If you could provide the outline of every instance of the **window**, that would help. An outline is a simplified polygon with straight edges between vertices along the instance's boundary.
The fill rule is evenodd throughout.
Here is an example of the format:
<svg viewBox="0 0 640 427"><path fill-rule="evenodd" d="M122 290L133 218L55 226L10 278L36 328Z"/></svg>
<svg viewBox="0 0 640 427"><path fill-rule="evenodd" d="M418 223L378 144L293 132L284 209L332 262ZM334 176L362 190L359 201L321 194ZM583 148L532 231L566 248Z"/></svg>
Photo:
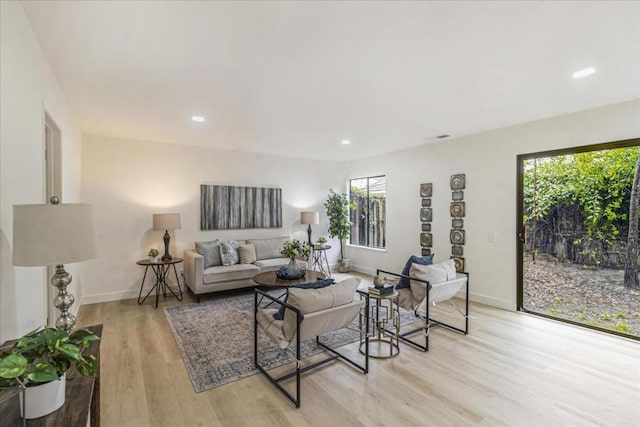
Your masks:
<svg viewBox="0 0 640 427"><path fill-rule="evenodd" d="M352 223L350 239L350 244L354 245L377 248L386 248L386 176L375 176L365 178L351 179L349 195L350 199L350 219Z"/></svg>

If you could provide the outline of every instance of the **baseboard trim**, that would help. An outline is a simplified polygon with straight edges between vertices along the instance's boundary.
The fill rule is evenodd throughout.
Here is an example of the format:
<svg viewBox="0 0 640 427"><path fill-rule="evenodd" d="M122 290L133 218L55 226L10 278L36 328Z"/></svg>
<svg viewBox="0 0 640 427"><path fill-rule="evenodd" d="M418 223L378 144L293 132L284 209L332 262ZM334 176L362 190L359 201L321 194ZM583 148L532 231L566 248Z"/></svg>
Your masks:
<svg viewBox="0 0 640 427"><path fill-rule="evenodd" d="M355 271L361 273L366 274L371 276L375 276L377 270L357 265L351 264L350 268Z"/></svg>
<svg viewBox="0 0 640 427"><path fill-rule="evenodd" d="M508 301L472 292L470 292L470 301L492 307L509 311L515 311L515 304ZM460 298L464 298L464 291L460 291L456 296Z"/></svg>
<svg viewBox="0 0 640 427"><path fill-rule="evenodd" d="M515 303L508 301L485 295L472 292L470 292L470 301L481 304L509 311L515 311ZM351 269L357 272L373 276L376 274L376 270L370 268L352 264ZM457 295L458 298L465 299L465 291L461 290Z"/></svg>
<svg viewBox="0 0 640 427"><path fill-rule="evenodd" d="M121 291L106 293L83 296L80 305L108 302L137 298L139 294L140 290L138 288L137 290ZM143 288L143 295L146 295L153 287Z"/></svg>

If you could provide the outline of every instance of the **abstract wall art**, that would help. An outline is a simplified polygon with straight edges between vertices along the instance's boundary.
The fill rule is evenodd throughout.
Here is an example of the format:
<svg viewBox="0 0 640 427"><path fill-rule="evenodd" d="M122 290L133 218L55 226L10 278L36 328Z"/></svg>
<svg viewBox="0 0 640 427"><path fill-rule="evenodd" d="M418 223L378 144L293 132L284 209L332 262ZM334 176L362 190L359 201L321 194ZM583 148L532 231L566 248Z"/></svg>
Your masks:
<svg viewBox="0 0 640 427"><path fill-rule="evenodd" d="M431 248L433 245L433 236L431 232L431 223L433 219L432 201L433 187L433 183L421 183L420 188L421 205L420 214L421 227L420 240L421 252L422 256L426 256L431 255Z"/></svg>
<svg viewBox="0 0 640 427"><path fill-rule="evenodd" d="M456 201L451 203L450 208L450 212L452 217L457 218L464 217L465 215L465 202L460 201Z"/></svg>
<svg viewBox="0 0 640 427"><path fill-rule="evenodd" d="M432 220L432 208L422 208L420 212L420 217L422 222L431 222Z"/></svg>
<svg viewBox="0 0 640 427"><path fill-rule="evenodd" d="M282 190L278 188L248 187L237 186L209 185L202 184L201 189L201 230L239 229L266 228L282 228Z"/></svg>
<svg viewBox="0 0 640 427"><path fill-rule="evenodd" d="M464 190L466 187L466 174L455 174L450 176L450 187L452 191L452 201L450 205L450 214L452 218L452 228L450 232L450 242L452 245L452 254L451 259L453 259L456 267L456 272L464 272L465 264L464 258L462 258L463 252L463 246L465 242L464 220L462 218L466 216L466 208L464 200Z"/></svg>

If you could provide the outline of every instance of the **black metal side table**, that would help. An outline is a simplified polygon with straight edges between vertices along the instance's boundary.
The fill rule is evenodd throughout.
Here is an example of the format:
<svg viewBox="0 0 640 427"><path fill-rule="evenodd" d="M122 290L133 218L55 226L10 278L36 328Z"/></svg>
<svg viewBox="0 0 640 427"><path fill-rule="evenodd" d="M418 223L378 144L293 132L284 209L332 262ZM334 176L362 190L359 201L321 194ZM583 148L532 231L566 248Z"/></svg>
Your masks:
<svg viewBox="0 0 640 427"><path fill-rule="evenodd" d="M328 260L326 253L327 249L331 249L331 245L318 246L320 245L312 245L312 262L311 269L318 271L324 274L328 277L331 277L331 273Z"/></svg>
<svg viewBox="0 0 640 427"><path fill-rule="evenodd" d="M148 259L139 260L135 263L142 266L145 266L145 270L140 289L138 300L138 304L142 304L155 288L155 307L158 308L159 298L161 290L166 299L167 293L167 289L179 301L183 301L183 296L179 279L176 268L176 264L183 262L183 258L173 258L169 260L163 260L159 259L157 262L152 262ZM141 299L142 292L149 267L151 267L156 277L156 282L146 295L145 297ZM167 284L167 279L170 274L171 266L173 268L178 288L178 294Z"/></svg>

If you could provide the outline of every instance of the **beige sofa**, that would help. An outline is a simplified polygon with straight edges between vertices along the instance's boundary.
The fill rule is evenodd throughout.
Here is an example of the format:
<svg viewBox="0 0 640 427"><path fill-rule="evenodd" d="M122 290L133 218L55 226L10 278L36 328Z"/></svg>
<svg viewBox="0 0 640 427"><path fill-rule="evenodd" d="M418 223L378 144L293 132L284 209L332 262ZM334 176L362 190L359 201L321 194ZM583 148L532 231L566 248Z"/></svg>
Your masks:
<svg viewBox="0 0 640 427"><path fill-rule="evenodd" d="M198 302L200 302L200 295L208 293L254 286L253 277L261 272L276 271L281 267L288 265L289 259L280 254L284 243L291 238L286 236L266 239L258 239L236 240L239 245L243 245L243 249L255 247L255 257L251 256L236 264L230 265L215 265L205 268L205 257L197 251L198 245L205 243L209 244L215 242L196 242L196 248L185 250L184 255L184 276L185 284L196 296ZM306 267L306 262L299 261L300 267Z"/></svg>

